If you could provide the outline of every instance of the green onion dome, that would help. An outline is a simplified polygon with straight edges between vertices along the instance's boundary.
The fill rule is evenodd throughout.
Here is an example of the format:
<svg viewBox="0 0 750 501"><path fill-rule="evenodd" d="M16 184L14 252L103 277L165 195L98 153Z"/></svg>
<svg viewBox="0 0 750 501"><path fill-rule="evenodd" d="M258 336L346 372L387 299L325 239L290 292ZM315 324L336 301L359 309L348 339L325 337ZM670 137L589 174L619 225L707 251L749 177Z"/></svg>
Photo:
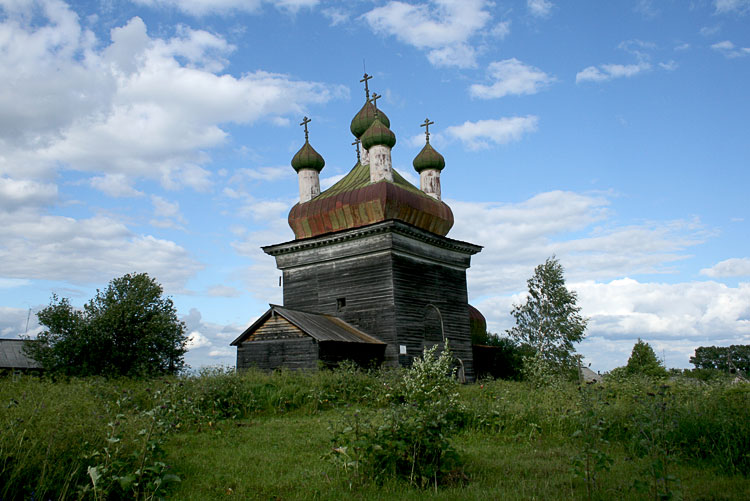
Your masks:
<svg viewBox="0 0 750 501"><path fill-rule="evenodd" d="M377 116L386 127L390 127L390 122L387 116L380 110L376 110L375 106L370 102L368 100L352 120L350 127L350 130L355 137L360 138L374 121Z"/></svg>
<svg viewBox="0 0 750 501"><path fill-rule="evenodd" d="M372 146L379 145L385 145L392 148L396 143L396 138L394 133L381 121L379 115L361 136L361 143L364 148L369 150Z"/></svg>
<svg viewBox="0 0 750 501"><path fill-rule="evenodd" d="M295 171L298 172L302 169L313 169L319 172L323 169L325 162L322 156L306 141L302 147L294 156L291 162L291 164Z"/></svg>
<svg viewBox="0 0 750 501"><path fill-rule="evenodd" d="M434 169L440 171L445 167L445 161L443 156L439 153L427 142L421 151L413 161L413 168L419 173L427 169Z"/></svg>

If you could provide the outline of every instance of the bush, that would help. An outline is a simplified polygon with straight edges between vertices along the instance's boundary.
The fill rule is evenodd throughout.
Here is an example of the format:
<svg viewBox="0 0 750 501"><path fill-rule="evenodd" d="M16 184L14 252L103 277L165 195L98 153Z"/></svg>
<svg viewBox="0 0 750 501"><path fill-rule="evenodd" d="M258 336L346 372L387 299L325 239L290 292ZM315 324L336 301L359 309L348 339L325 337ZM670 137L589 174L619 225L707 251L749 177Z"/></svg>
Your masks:
<svg viewBox="0 0 750 501"><path fill-rule="evenodd" d="M443 351L438 357L437 346L424 350L422 358L416 360L412 368L403 373L403 402L395 398L389 408L376 412L366 412L356 411L348 417L344 426L334 432L331 457L341 468L359 478L371 478L380 483L393 478L406 480L411 484L422 488L439 485L463 476L459 472L460 460L449 439L463 415L457 392L458 384L451 369L452 357L447 342Z"/></svg>

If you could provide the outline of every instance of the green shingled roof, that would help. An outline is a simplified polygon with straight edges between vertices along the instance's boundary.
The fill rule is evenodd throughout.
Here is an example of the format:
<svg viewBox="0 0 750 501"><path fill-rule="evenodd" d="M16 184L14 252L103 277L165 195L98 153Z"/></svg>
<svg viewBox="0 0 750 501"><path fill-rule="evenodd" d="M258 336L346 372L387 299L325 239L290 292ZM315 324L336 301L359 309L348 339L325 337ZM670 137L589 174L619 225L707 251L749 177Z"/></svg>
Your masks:
<svg viewBox="0 0 750 501"><path fill-rule="evenodd" d="M370 184L370 172L369 165L364 165L357 163L351 171L347 175L332 186L320 194L315 200L322 199L364 187ZM422 196L429 197L410 183L404 178L394 169L393 174L395 184L409 191Z"/></svg>

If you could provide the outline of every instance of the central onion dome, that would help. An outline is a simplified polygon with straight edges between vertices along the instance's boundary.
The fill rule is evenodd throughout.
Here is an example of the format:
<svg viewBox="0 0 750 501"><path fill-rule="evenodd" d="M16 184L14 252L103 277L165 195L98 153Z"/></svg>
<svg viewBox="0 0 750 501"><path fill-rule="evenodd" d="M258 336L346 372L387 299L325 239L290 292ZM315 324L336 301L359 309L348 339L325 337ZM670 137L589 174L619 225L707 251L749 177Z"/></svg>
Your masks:
<svg viewBox="0 0 750 501"><path fill-rule="evenodd" d="M350 130L355 137L360 138L374 122L377 117L385 127L390 127L390 122L387 116L380 110L379 110L368 100L351 121Z"/></svg>
<svg viewBox="0 0 750 501"><path fill-rule="evenodd" d="M393 148L396 143L396 138L394 133L381 120L380 116L377 116L361 137L361 142L363 147L368 150L377 145L384 145Z"/></svg>

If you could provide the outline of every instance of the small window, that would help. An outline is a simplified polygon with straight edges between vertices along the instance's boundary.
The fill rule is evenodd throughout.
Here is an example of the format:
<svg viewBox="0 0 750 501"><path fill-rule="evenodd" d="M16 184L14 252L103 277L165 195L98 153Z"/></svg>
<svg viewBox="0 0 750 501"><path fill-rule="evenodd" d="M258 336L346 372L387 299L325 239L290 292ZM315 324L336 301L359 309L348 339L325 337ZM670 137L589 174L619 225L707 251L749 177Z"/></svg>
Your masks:
<svg viewBox="0 0 750 501"><path fill-rule="evenodd" d="M346 298L338 298L337 301L337 311L339 311L339 312L344 310L346 306Z"/></svg>

